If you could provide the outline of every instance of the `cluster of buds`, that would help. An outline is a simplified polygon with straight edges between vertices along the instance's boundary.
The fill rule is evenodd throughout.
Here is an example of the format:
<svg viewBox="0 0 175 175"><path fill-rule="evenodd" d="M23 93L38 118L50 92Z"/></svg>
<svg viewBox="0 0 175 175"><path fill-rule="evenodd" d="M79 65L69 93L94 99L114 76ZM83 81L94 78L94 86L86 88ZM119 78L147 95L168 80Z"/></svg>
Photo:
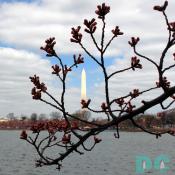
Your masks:
<svg viewBox="0 0 175 175"><path fill-rule="evenodd" d="M22 139L26 140L28 136L25 130L23 130L20 135L20 139Z"/></svg>
<svg viewBox="0 0 175 175"><path fill-rule="evenodd" d="M30 130L34 132L32 133L39 133L40 131L47 130L50 134L54 134L57 131L61 131L59 132L64 131L64 132L68 131L69 127L68 128L68 123L66 121L62 120L61 121L59 120L55 121L52 121L37 123L31 126ZM78 125L77 122L72 122L71 124L71 128L74 129L78 129Z"/></svg>
<svg viewBox="0 0 175 175"><path fill-rule="evenodd" d="M57 65L52 66L53 71L52 74L56 74L58 76L61 70L61 67L60 69L59 65L55 64Z"/></svg>
<svg viewBox="0 0 175 175"><path fill-rule="evenodd" d="M52 134L53 134L57 131L61 131L59 132L63 131L64 131L64 132L68 130L68 123L65 121L61 121L57 120L59 121L53 121L47 122L45 127L48 132Z"/></svg>
<svg viewBox="0 0 175 175"><path fill-rule="evenodd" d="M173 32L172 37L175 38L175 22L171 22L170 24L169 22L169 26L168 30L172 31Z"/></svg>
<svg viewBox="0 0 175 175"><path fill-rule="evenodd" d="M84 25L86 26L85 31L86 32L91 34L95 32L97 27L96 28L97 23L94 18L93 19L89 21L86 19L84 21Z"/></svg>
<svg viewBox="0 0 175 175"><path fill-rule="evenodd" d="M168 29L173 32L174 32L173 35L174 38L175 36L175 22L170 22L169 24L169 28Z"/></svg>
<svg viewBox="0 0 175 175"><path fill-rule="evenodd" d="M89 105L91 101L89 98L87 101L82 99L81 102L82 106L82 110L84 108L88 108Z"/></svg>
<svg viewBox="0 0 175 175"><path fill-rule="evenodd" d="M124 103L124 99L122 98L118 98L120 99L116 99L115 102L120 106L118 107L122 107L122 106Z"/></svg>
<svg viewBox="0 0 175 175"><path fill-rule="evenodd" d="M116 37L120 35L123 35L123 31L122 33L117 25L115 28L116 29L114 29L111 31L114 35Z"/></svg>
<svg viewBox="0 0 175 175"><path fill-rule="evenodd" d="M165 11L168 5L168 1L165 1L163 5L161 6L156 5L158 6L154 6L154 8L153 9L161 12Z"/></svg>
<svg viewBox="0 0 175 175"><path fill-rule="evenodd" d="M80 32L81 27L79 26L75 29L76 28L72 28L71 35L72 33L72 38L70 40L71 42L80 43L82 38L82 34Z"/></svg>
<svg viewBox="0 0 175 175"><path fill-rule="evenodd" d="M44 83L40 83L39 77L35 75L33 77L29 77L31 81L35 86L36 88L41 90L41 91L45 92L47 89Z"/></svg>
<svg viewBox="0 0 175 175"><path fill-rule="evenodd" d="M95 136L94 135L94 140L95 144L99 143L103 140L99 138L98 138Z"/></svg>
<svg viewBox="0 0 175 175"><path fill-rule="evenodd" d="M70 143L71 139L71 134L66 135L65 133L62 138L62 142L63 144L67 144Z"/></svg>
<svg viewBox="0 0 175 175"><path fill-rule="evenodd" d="M162 81L160 82L161 81L157 82L156 81L156 86L159 87L169 88L170 87L170 83L167 79L167 77L163 77Z"/></svg>
<svg viewBox="0 0 175 175"><path fill-rule="evenodd" d="M173 53L174 61L175 59L175 53Z"/></svg>
<svg viewBox="0 0 175 175"><path fill-rule="evenodd" d="M103 19L105 19L105 15L109 13L110 11L110 6L106 6L104 2L102 5L98 5L97 8L98 9L94 12L98 15L98 18Z"/></svg>
<svg viewBox="0 0 175 175"><path fill-rule="evenodd" d="M33 77L29 77L32 83L38 88L40 85L40 81L38 76L34 75Z"/></svg>
<svg viewBox="0 0 175 175"><path fill-rule="evenodd" d="M132 105L131 102L128 102L126 112L130 113L134 110L132 109L135 108L135 105Z"/></svg>
<svg viewBox="0 0 175 175"><path fill-rule="evenodd" d="M37 90L36 87L33 87L31 91L32 97L32 98L36 100L41 99L41 90Z"/></svg>
<svg viewBox="0 0 175 175"><path fill-rule="evenodd" d="M45 130L45 124L43 123L37 123L39 124L35 124L31 126L30 130L34 133L38 133L43 130Z"/></svg>
<svg viewBox="0 0 175 175"><path fill-rule="evenodd" d="M56 43L56 41L53 41L56 39L53 37L51 38L50 38L45 41L46 45L44 47L40 47L40 49L44 50L47 54L46 56L55 56L56 52L55 54L54 46Z"/></svg>
<svg viewBox="0 0 175 175"><path fill-rule="evenodd" d="M133 98L137 98L135 97L139 96L139 89L134 89L133 92L130 92L130 96Z"/></svg>
<svg viewBox="0 0 175 175"><path fill-rule="evenodd" d="M140 63L140 59L137 59L136 55L135 57L131 57L131 66L133 71L135 71L135 67L136 68L142 69L142 65Z"/></svg>
<svg viewBox="0 0 175 175"><path fill-rule="evenodd" d="M31 81L35 86L36 87L32 88L31 94L32 94L33 99L36 99L37 100L41 98L41 92L46 92L47 88L44 83L40 83L39 77L35 75L33 77L29 77Z"/></svg>
<svg viewBox="0 0 175 175"><path fill-rule="evenodd" d="M137 38L131 37L131 41L128 41L128 43L132 46L130 47L135 47L139 41L140 40L138 36Z"/></svg>
<svg viewBox="0 0 175 175"><path fill-rule="evenodd" d="M77 55L73 55L75 65L76 64L80 64L84 63L84 59L80 53L77 59L76 56Z"/></svg>
<svg viewBox="0 0 175 175"><path fill-rule="evenodd" d="M105 111L109 108L107 106L106 103L103 102L101 105L102 110Z"/></svg>
<svg viewBox="0 0 175 175"><path fill-rule="evenodd" d="M64 68L63 72L65 75L69 72L73 70L72 69L67 67L67 65L65 65Z"/></svg>

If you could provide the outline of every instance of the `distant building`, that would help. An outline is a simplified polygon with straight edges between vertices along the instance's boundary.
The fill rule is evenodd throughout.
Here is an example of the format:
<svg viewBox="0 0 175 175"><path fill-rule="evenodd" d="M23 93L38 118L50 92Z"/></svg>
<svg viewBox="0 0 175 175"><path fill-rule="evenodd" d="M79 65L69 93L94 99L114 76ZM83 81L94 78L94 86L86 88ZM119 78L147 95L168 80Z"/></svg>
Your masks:
<svg viewBox="0 0 175 175"><path fill-rule="evenodd" d="M168 110L160 112L157 113L157 117L164 117L165 115L165 117L170 114L175 114L175 108L173 108Z"/></svg>
<svg viewBox="0 0 175 175"><path fill-rule="evenodd" d="M174 108L167 110L157 113L157 118L160 118L163 124L163 127L166 128L175 127L175 108Z"/></svg>
<svg viewBox="0 0 175 175"><path fill-rule="evenodd" d="M7 118L1 117L0 118L0 122L4 122L9 121Z"/></svg>

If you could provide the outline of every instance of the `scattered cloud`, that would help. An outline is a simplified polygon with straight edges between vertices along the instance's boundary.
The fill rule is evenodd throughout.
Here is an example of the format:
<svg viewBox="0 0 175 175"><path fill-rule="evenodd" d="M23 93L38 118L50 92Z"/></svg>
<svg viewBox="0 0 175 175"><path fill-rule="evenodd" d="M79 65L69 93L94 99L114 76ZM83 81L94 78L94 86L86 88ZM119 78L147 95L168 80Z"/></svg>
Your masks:
<svg viewBox="0 0 175 175"><path fill-rule="evenodd" d="M56 48L61 55L67 54L82 53L82 51L76 44L70 43L70 36L71 27L81 25L85 18L90 19L95 16L94 12L97 4L100 4L106 1L98 0L93 1L71 0L67 1L63 0L38 0L34 1L7 1L0 1L0 60L0 93L1 97L0 102L0 115L4 115L9 112L21 113L25 113L29 114L33 112L43 113L44 112L49 113L53 108L46 108L45 105L31 99L30 91L32 86L28 78L35 73L40 75L41 79L49 85L50 90L55 94L59 93L60 89L60 85L53 83L55 79L50 73L51 61L42 58L39 52L39 48L45 39L51 36L55 36L57 41ZM163 0L159 0L155 2L151 0L136 0L132 1L124 0L109 0L105 2L111 6L111 13L107 15L107 25L105 34L107 39L104 41L106 42L111 38L111 30L118 24L125 35L116 38L109 49L106 53L106 64L111 58L114 64L108 66L108 73L124 68L130 65L130 57L133 56L133 51L127 43L131 36L137 36L141 38L138 48L139 52L147 55L157 62L159 61L161 50L165 47L168 33L163 16L159 13L152 10L154 5L163 3ZM110 81L110 97L119 96L128 93L134 88L145 89L149 87L155 86L155 82L158 78L157 73L152 65L141 59L143 66L143 70L129 71L113 78ZM94 107L99 107L104 99L104 90L100 69L91 71L96 73L96 77L98 74L100 78L90 87L88 96L92 98L95 97L94 101ZM79 108L80 93L80 89L69 83L66 100L66 104L71 112ZM93 54L97 56L97 51L91 43L90 38L84 34L84 43ZM175 17L174 10L175 2L170 1L167 12L171 22ZM173 63L173 59L171 55L173 50L171 50L167 55L165 67ZM175 81L173 72L166 74L173 85ZM99 27L95 35L99 44L101 31ZM147 94L142 97L148 99L159 93L158 91L151 94ZM153 111L160 110L157 106ZM97 24L100 26L100 20Z"/></svg>

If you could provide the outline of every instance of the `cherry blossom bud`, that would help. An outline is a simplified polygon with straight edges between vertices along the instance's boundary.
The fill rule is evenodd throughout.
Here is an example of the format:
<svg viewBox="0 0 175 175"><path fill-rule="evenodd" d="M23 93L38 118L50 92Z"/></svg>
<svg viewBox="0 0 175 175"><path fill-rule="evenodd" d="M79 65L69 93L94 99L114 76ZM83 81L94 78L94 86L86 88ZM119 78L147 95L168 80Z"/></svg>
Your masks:
<svg viewBox="0 0 175 175"><path fill-rule="evenodd" d="M115 102L121 107L124 103L124 99L122 98L118 98L120 99L116 99Z"/></svg>
<svg viewBox="0 0 175 175"><path fill-rule="evenodd" d="M135 57L131 57L131 64L132 70L136 71L135 70L135 68L142 69L142 64L141 66L140 61L141 60L137 59L136 55Z"/></svg>
<svg viewBox="0 0 175 175"><path fill-rule="evenodd" d="M166 9L168 5L168 1L166 1L165 0L164 5L160 6L157 5L156 7L155 5L153 9L161 12L166 10Z"/></svg>
<svg viewBox="0 0 175 175"><path fill-rule="evenodd" d="M63 144L67 144L70 143L71 138L71 134L66 135L65 133L62 138L62 142Z"/></svg>
<svg viewBox="0 0 175 175"><path fill-rule="evenodd" d="M127 42L132 46L130 47L135 47L139 41L140 40L138 36L137 38L132 37L131 39L132 40Z"/></svg>
<svg viewBox="0 0 175 175"><path fill-rule="evenodd" d="M81 27L79 26L76 28L72 28L71 35L72 33L72 38L70 40L71 42L80 43L81 43L82 35L80 32Z"/></svg>
<svg viewBox="0 0 175 175"><path fill-rule="evenodd" d="M61 69L57 64L53 66L52 67L53 71L52 74L56 74L58 76L61 70Z"/></svg>
<svg viewBox="0 0 175 175"><path fill-rule="evenodd" d="M22 139L26 140L28 135L27 134L25 130L23 130L20 135L20 139Z"/></svg>
<svg viewBox="0 0 175 175"><path fill-rule="evenodd" d="M54 56L56 55L54 48L54 45L57 43L53 40L55 40L55 37L50 37L49 39L45 40L46 45L44 47L40 47L40 49L45 51L47 54L46 56L51 56L49 57Z"/></svg>
<svg viewBox="0 0 175 175"><path fill-rule="evenodd" d="M135 108L135 105L132 105L131 102L128 102L127 106L127 110L125 110L129 113L130 113L134 110L132 109Z"/></svg>
<svg viewBox="0 0 175 175"><path fill-rule="evenodd" d="M89 105L91 101L89 98L88 101L82 100L81 99L82 108L88 108Z"/></svg>
<svg viewBox="0 0 175 175"><path fill-rule="evenodd" d="M107 104L103 102L101 106L102 110L105 111L109 108L105 105Z"/></svg>
<svg viewBox="0 0 175 175"><path fill-rule="evenodd" d="M63 71L65 75L69 72L73 70L72 69L67 67L67 64L66 66L65 64L64 69Z"/></svg>
<svg viewBox="0 0 175 175"><path fill-rule="evenodd" d="M175 53L173 53L174 59L175 61Z"/></svg>
<svg viewBox="0 0 175 175"><path fill-rule="evenodd" d="M123 35L123 31L122 33L117 25L115 28L116 29L114 29L111 31L114 35L116 37L119 35Z"/></svg>
<svg viewBox="0 0 175 175"><path fill-rule="evenodd" d="M175 32L175 22L171 22L170 24L169 22L169 28L168 29L173 32Z"/></svg>
<svg viewBox="0 0 175 175"><path fill-rule="evenodd" d="M139 96L139 89L134 89L133 92L130 92L130 96L133 98L137 98L135 97Z"/></svg>
<svg viewBox="0 0 175 175"><path fill-rule="evenodd" d="M80 64L84 63L84 59L81 55L80 53L77 59L75 54L74 56L73 54L74 62L76 64Z"/></svg>
<svg viewBox="0 0 175 175"><path fill-rule="evenodd" d="M95 144L99 143L103 140L101 139L100 139L95 136L94 137Z"/></svg>
<svg viewBox="0 0 175 175"><path fill-rule="evenodd" d="M97 8L98 9L94 12L98 15L98 18L103 19L105 18L106 14L108 14L110 11L110 6L106 6L104 2L102 5L98 5Z"/></svg>
<svg viewBox="0 0 175 175"><path fill-rule="evenodd" d="M85 27L86 25L85 32L92 34L95 32L97 27L96 28L97 23L94 18L93 19L89 21L86 19L85 18L84 22Z"/></svg>

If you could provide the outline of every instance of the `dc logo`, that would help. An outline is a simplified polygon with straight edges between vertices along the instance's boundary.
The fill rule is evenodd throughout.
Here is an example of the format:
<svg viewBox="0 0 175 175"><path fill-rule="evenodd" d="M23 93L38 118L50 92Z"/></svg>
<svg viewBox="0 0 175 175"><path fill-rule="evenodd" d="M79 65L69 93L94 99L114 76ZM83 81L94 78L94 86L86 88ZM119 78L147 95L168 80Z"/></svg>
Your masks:
<svg viewBox="0 0 175 175"><path fill-rule="evenodd" d="M151 170L159 171L162 175L162 173L166 173L170 168L167 165L170 161L169 157L166 155L160 155L155 158L154 161L150 161L152 160L147 156L143 155L139 156L136 156L136 174L143 174L148 171Z"/></svg>

